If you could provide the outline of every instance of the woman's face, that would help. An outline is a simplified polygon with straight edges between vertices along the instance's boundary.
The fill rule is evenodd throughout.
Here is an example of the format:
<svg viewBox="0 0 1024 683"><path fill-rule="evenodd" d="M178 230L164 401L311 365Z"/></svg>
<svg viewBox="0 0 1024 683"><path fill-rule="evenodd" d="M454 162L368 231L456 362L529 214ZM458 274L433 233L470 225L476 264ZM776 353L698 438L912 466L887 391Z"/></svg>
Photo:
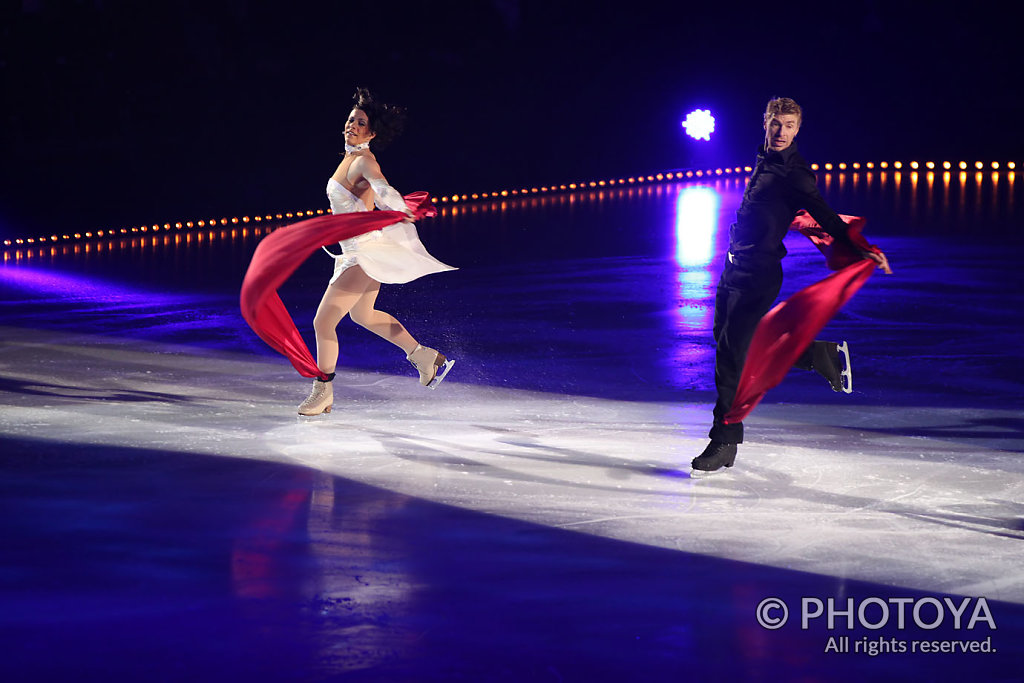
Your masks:
<svg viewBox="0 0 1024 683"><path fill-rule="evenodd" d="M368 142L376 135L370 131L368 118L364 111L358 108L353 108L346 122L344 130L346 143L353 146Z"/></svg>

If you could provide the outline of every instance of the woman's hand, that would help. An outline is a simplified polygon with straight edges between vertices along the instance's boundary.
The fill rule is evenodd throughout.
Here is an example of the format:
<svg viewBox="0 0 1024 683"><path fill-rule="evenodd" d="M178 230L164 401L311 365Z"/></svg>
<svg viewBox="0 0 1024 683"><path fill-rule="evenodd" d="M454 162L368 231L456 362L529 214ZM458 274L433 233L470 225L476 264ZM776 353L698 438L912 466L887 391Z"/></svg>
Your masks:
<svg viewBox="0 0 1024 683"><path fill-rule="evenodd" d="M885 274L890 275L892 274L892 270L885 255L880 251L876 252L866 251L861 251L864 257L876 262Z"/></svg>

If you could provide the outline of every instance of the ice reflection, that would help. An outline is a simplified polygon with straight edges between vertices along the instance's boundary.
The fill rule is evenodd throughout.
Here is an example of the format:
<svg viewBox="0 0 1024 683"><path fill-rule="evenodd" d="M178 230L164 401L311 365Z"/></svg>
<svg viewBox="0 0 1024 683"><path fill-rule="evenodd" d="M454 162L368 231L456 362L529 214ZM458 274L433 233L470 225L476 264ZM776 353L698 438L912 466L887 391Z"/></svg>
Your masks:
<svg viewBox="0 0 1024 683"><path fill-rule="evenodd" d="M705 365L708 348L704 342L711 328L713 312L713 286L711 264L714 258L720 218L721 194L717 189L705 186L687 186L680 189L676 202L675 225L675 261L677 266L678 298L674 308L676 336L682 343L675 345L673 366L680 369L684 376L691 372L694 365ZM686 378L678 378L685 384Z"/></svg>
<svg viewBox="0 0 1024 683"><path fill-rule="evenodd" d="M677 310L679 326L688 331L698 331L704 329L710 329L713 308L708 302L713 299L711 273L707 268L702 269L682 270L678 272L679 294L679 300Z"/></svg>
<svg viewBox="0 0 1024 683"><path fill-rule="evenodd" d="M706 186L682 187L677 197L675 222L676 244L675 258L678 265L677 278L679 285L679 297L677 309L679 329L691 332L710 328L713 309L707 302L712 299L712 275L710 266L715 254L716 237L719 231L721 196L717 190Z"/></svg>
<svg viewBox="0 0 1024 683"><path fill-rule="evenodd" d="M1019 200L1014 171L971 169L964 163L958 171L950 161L939 164L931 162L919 166L928 170L899 170L864 173L863 179L855 172L844 182L843 175L827 171L819 176L819 186L830 203L846 212L868 216L873 234L886 222L913 225L915 231L929 234L974 231L980 229L1016 234L1019 221L1014 214L1014 202Z"/></svg>
<svg viewBox="0 0 1024 683"><path fill-rule="evenodd" d="M718 192L709 187L699 186L695 187L685 187L677 194L675 227L676 239L676 261L682 267L705 266L710 263L714 250L714 241L717 227L720 199Z"/></svg>

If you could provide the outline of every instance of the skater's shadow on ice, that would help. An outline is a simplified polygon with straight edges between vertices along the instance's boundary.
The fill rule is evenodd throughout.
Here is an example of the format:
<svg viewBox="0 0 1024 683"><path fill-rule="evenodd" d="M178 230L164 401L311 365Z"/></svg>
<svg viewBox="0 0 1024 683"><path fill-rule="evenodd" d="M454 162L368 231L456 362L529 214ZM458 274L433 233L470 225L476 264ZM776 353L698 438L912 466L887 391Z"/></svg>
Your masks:
<svg viewBox="0 0 1024 683"><path fill-rule="evenodd" d="M631 473L638 475L680 478L689 478L689 470L683 471L673 463L634 462L598 454L547 445L537 442L528 443L522 440L499 440L503 444L529 450L510 455L516 458L571 465L606 468L610 477L614 479L628 479Z"/></svg>
<svg viewBox="0 0 1024 683"><path fill-rule="evenodd" d="M91 400L99 400L125 402L161 402L184 403L192 401L193 397L158 392L112 388L77 386L49 383L36 380L22 380L0 377L0 392L16 394L53 397L78 401Z"/></svg>
<svg viewBox="0 0 1024 683"><path fill-rule="evenodd" d="M646 476L689 478L688 472L663 466L632 463L620 459L567 449L535 444L509 443L513 446L548 451L551 455L516 453L501 450L476 447L472 449L473 454L480 455L480 460L466 454L453 452L451 444L443 440L434 440L435 446L425 445L426 439L418 438L414 441L393 433L367 430L367 434L378 440L383 447L396 458L430 466L444 468L497 480L565 486L596 491L611 491L621 494L628 490L638 494L664 495L666 491L656 488L625 489L620 485L606 485L582 481L578 478L546 476L499 466L481 458L526 458L564 465L592 468L601 467L611 470L610 478L621 480L630 478L630 473Z"/></svg>
<svg viewBox="0 0 1024 683"><path fill-rule="evenodd" d="M890 428L870 427L858 427L863 431L883 434L951 440L970 443L980 440L1018 441L1017 444L1005 443L1006 447L1000 449L1015 452L1024 452L1024 417L1006 416L989 416L991 417L965 418L963 422L957 424L922 426L903 426Z"/></svg>
<svg viewBox="0 0 1024 683"><path fill-rule="evenodd" d="M1004 512L1009 512L1010 516L1005 518L1001 517L982 516L982 511L971 509L970 505L954 506L947 506L947 515L955 515L957 520L964 523L950 524L948 516L931 513L921 513L919 518L960 528L970 528L980 524L1019 533L1003 533L985 532L1009 538L1024 540L1024 505L1012 501L996 500L987 501L989 507L995 511ZM957 514L954 509L965 508L965 514Z"/></svg>
<svg viewBox="0 0 1024 683"><path fill-rule="evenodd" d="M747 470L742 476L729 479L721 477L715 479L716 487L727 489L730 499L755 497L768 508L773 500L802 500L816 505L840 507L850 511L892 515L1011 539L1024 540L1024 504L996 499L978 500L976 504L948 506L944 510L926 501L917 506L879 497L875 498L809 488L799 484L795 476L775 470ZM765 485L752 488L751 485L759 477Z"/></svg>
<svg viewBox="0 0 1024 683"><path fill-rule="evenodd" d="M506 438L497 438L498 443L528 450L519 453L505 454L518 458L572 465L608 468L610 477L618 479L628 478L630 472L645 476L657 476L677 478L690 478L689 469L680 469L679 463L667 462L655 463L648 459L641 462L627 460L617 457L608 456L545 444L536 436L525 434L519 430L496 427L492 425L477 425L481 430L510 435Z"/></svg>

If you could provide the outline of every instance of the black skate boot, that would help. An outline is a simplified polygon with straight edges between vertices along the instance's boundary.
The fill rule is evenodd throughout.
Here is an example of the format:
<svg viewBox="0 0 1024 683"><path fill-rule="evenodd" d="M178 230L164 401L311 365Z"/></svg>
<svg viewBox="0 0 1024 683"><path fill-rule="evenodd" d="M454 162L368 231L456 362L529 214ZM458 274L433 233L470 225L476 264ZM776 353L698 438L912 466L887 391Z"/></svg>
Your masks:
<svg viewBox="0 0 1024 683"><path fill-rule="evenodd" d="M736 458L737 450L737 444L726 443L712 440L705 449L700 456L693 459L690 466L695 470L708 472L715 471L723 467L732 467Z"/></svg>
<svg viewBox="0 0 1024 683"><path fill-rule="evenodd" d="M816 341L812 343L811 354L811 368L829 382L833 390L837 392L852 393L852 369L848 347L845 341L840 344L834 342Z"/></svg>

